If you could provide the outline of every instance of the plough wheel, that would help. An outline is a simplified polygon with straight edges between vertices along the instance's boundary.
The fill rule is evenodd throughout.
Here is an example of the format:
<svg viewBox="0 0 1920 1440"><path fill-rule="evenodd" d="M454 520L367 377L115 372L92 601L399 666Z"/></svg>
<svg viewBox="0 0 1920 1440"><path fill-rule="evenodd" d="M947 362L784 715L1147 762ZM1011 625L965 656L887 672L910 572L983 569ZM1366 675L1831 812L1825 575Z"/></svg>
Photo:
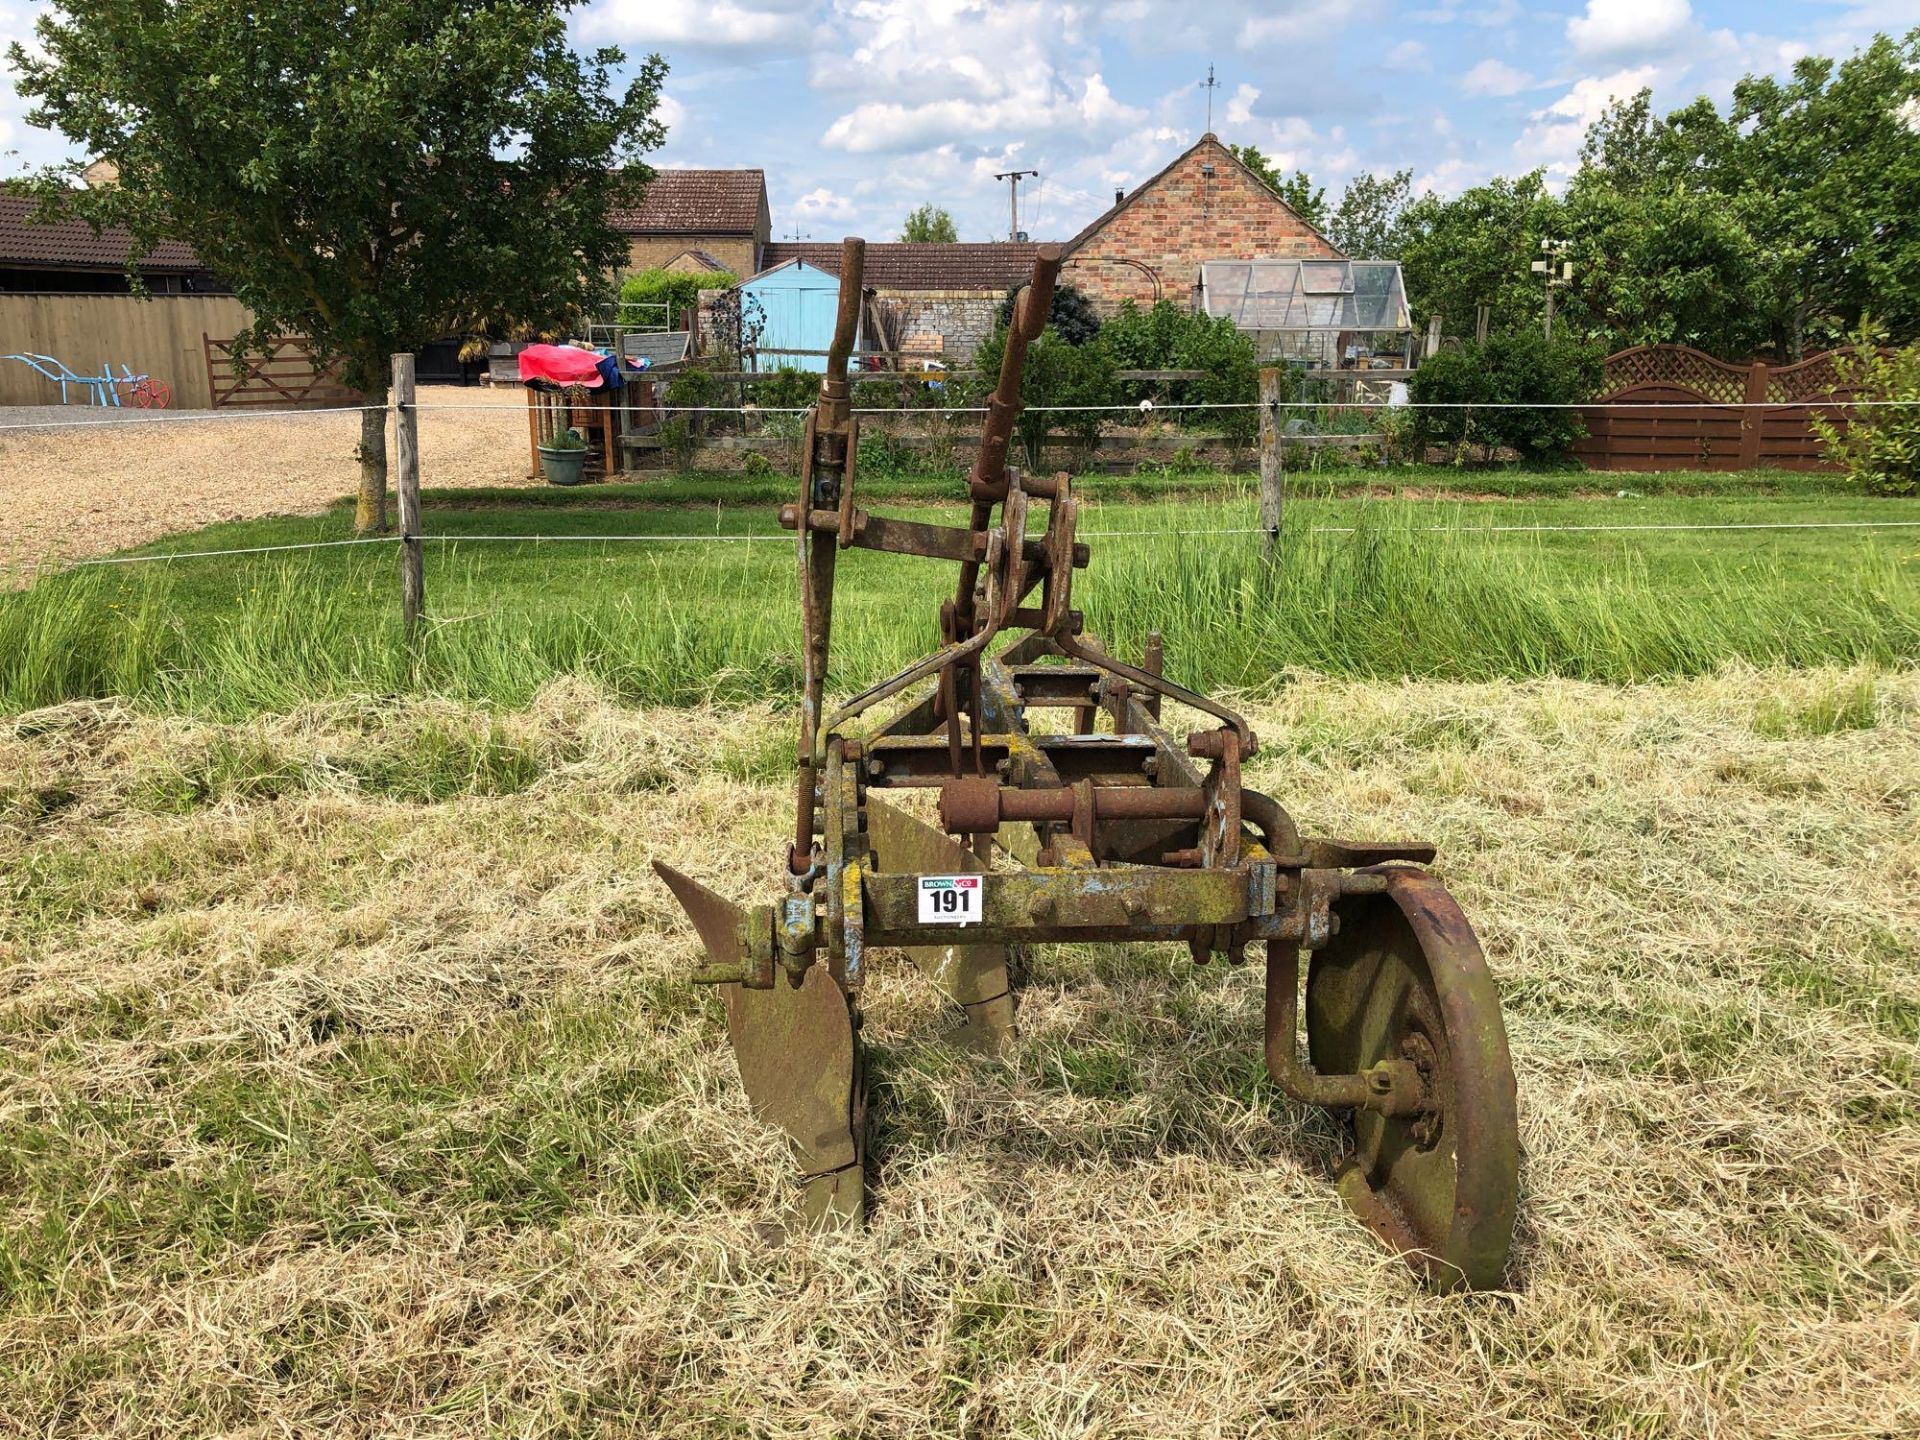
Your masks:
<svg viewBox="0 0 1920 1440"><path fill-rule="evenodd" d="M1353 1111L1353 1151L1339 1174L1340 1192L1359 1217L1439 1288L1495 1288L1501 1284L1510 1246L1517 1200L1518 1142L1514 1078L1497 993L1478 942L1461 909L1438 880L1421 870L1382 866L1389 883L1385 894L1348 896L1337 903L1338 932L1313 956L1306 991L1306 1024L1311 1064L1322 1074L1351 1074L1390 1059L1413 1060L1425 1080L1428 1105L1415 1115L1390 1117L1373 1110Z"/></svg>
<svg viewBox="0 0 1920 1440"><path fill-rule="evenodd" d="M863 1218L864 1103L861 1084L859 1042L848 997L823 962L808 967L799 983L777 970L771 990L730 983L719 985L743 1088L754 1111L786 1133L803 1182L793 1218L797 1228L819 1230L857 1227ZM688 914L714 966L738 966L744 958L740 935L744 912L723 897L657 860L654 867Z"/></svg>

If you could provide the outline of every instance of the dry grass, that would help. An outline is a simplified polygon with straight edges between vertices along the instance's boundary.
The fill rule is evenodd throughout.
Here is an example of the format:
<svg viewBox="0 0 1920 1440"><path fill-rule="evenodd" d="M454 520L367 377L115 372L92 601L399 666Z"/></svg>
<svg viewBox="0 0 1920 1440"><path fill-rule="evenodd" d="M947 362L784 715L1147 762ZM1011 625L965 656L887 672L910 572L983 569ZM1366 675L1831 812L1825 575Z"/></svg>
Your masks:
<svg viewBox="0 0 1920 1440"><path fill-rule="evenodd" d="M321 414L237 419L220 416L73 428L0 432L0 473L7 475L6 523L0 534L0 575L23 579L52 564L116 551L221 521L316 513L357 488L358 414ZM433 385L420 390L423 486L517 485L526 481L526 421L519 411L474 407L513 405L520 393ZM71 408L60 419L94 420L83 408ZM37 417L50 407L31 407Z"/></svg>
<svg viewBox="0 0 1920 1440"><path fill-rule="evenodd" d="M1268 744L1255 773L1322 832L1431 838L1497 963L1520 1075L1527 1189L1510 1295L1430 1297L1343 1215L1324 1180L1338 1142L1327 1121L1284 1104L1258 1079L1256 976L1150 950L1043 953L1009 1062L950 1053L941 1003L904 966L883 966L871 995L878 1162L869 1232L782 1249L756 1238L785 1173L777 1146L744 1117L714 1000L681 984L694 941L644 863L657 853L743 897L769 879L783 816L778 715L619 710L576 686L551 687L528 713L496 718L443 706L340 706L238 728L139 718L93 706L28 717L0 750L0 1433L28 1435L1292 1436L1443 1435L1908 1436L1920 1428L1920 966L1920 676L1835 672L1741 674L1665 687L1365 685L1303 679L1254 718Z"/></svg>

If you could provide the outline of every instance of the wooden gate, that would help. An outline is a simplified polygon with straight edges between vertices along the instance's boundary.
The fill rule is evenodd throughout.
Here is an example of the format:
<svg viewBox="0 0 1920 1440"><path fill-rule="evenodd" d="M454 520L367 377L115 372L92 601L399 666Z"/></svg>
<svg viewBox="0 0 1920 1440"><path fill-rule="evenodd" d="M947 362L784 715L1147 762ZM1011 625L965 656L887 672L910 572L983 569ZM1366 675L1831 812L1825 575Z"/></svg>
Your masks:
<svg viewBox="0 0 1920 1440"><path fill-rule="evenodd" d="M1733 470L1771 468L1806 471L1832 469L1809 422L1818 413L1846 423L1856 391L1842 384L1833 362L1841 352L1823 352L1791 366L1774 367L1760 361L1734 366L1686 346L1660 345L1628 349L1606 359L1604 394L1580 412L1589 434L1572 451L1588 468L1600 470ZM1731 408L1742 404L1772 408Z"/></svg>
<svg viewBox="0 0 1920 1440"><path fill-rule="evenodd" d="M212 407L258 407L299 408L362 403L364 396L342 384L337 363L322 369L316 363L307 337L293 336L279 338L243 360L235 356L234 340L216 340L202 333Z"/></svg>

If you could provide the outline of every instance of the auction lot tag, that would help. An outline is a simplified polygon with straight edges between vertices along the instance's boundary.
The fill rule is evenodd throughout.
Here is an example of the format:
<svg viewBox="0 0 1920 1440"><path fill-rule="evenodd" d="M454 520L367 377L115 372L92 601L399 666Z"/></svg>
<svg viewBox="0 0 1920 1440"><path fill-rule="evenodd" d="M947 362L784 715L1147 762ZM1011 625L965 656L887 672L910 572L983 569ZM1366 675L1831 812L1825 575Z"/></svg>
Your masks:
<svg viewBox="0 0 1920 1440"><path fill-rule="evenodd" d="M963 925L981 922L983 898L982 876L975 874L923 876L918 879L918 923L932 925Z"/></svg>

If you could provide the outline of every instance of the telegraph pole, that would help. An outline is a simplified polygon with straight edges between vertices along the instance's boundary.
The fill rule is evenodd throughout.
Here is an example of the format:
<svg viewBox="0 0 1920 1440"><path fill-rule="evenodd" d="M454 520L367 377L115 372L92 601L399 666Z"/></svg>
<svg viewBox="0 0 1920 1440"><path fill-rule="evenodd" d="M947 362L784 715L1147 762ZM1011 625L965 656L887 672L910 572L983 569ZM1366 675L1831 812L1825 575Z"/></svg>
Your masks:
<svg viewBox="0 0 1920 1440"><path fill-rule="evenodd" d="M1002 172L994 176L995 180L1006 180L1010 182L1010 219L1009 242L1017 242L1019 238L1018 205L1018 185L1023 177L1038 178L1040 173L1036 170L1018 170L1010 172Z"/></svg>

